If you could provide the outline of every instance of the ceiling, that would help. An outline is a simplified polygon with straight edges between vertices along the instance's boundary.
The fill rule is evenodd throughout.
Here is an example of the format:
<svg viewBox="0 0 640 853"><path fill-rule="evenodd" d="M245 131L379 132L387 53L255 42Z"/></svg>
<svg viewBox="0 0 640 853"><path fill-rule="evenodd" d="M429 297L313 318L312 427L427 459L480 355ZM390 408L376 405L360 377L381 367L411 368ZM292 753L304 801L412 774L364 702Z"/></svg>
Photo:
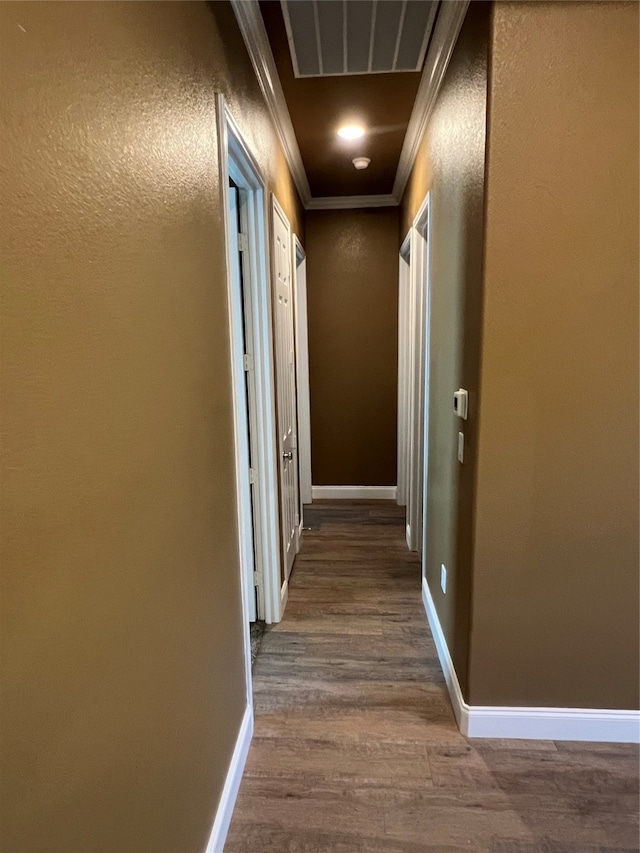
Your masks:
<svg viewBox="0 0 640 853"><path fill-rule="evenodd" d="M312 197L367 195L386 195L392 192L401 152L419 85L428 38L433 28L438 4L429 0L380 0L376 3L365 0L297 0L284 4L276 0L261 0L259 6L311 191ZM360 140L346 141L336 136L336 129L346 121L358 121L367 128L367 135ZM356 171L351 161L356 156L368 156L372 162L366 170ZM364 67L365 41L368 47L367 69L359 74L353 69ZM288 17L291 50L282 5ZM313 76L295 76L294 59L298 72ZM413 63L414 71L399 70Z"/></svg>

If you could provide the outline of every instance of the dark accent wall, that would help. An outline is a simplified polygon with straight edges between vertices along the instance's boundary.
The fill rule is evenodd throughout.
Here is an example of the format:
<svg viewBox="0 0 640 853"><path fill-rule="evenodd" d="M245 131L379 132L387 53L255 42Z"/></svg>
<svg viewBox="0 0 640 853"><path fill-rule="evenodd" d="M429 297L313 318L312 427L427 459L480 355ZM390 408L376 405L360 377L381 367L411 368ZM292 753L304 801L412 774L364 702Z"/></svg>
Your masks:
<svg viewBox="0 0 640 853"><path fill-rule="evenodd" d="M402 211L402 237L407 232L428 191L431 195L431 336L429 356L429 396L426 577L463 690L466 689L472 568L473 501L479 405L478 394L482 290L487 68L490 4L476 1L469 8L404 196ZM469 391L469 420L461 421L453 412L453 393L461 386ZM462 466L457 459L457 431L465 433L465 460ZM440 588L440 565L447 566L447 595Z"/></svg>
<svg viewBox="0 0 640 853"><path fill-rule="evenodd" d="M0 847L8 853L190 853L200 853L206 845L245 706L245 683L235 510L232 416L224 246L214 91L223 91L266 176L299 234L302 226L298 202L230 6L226 3L0 3L2 104L1 187L2 362L1 625L2 630Z"/></svg>
<svg viewBox="0 0 640 853"><path fill-rule="evenodd" d="M476 704L638 709L639 633L638 498L639 96L638 3L515 3L496 3L493 22L488 155L485 293L469 701Z"/></svg>
<svg viewBox="0 0 640 853"><path fill-rule="evenodd" d="M309 211L305 215L307 270L312 457L312 480L314 485L396 485L398 244L399 208L375 208L351 210Z"/></svg>

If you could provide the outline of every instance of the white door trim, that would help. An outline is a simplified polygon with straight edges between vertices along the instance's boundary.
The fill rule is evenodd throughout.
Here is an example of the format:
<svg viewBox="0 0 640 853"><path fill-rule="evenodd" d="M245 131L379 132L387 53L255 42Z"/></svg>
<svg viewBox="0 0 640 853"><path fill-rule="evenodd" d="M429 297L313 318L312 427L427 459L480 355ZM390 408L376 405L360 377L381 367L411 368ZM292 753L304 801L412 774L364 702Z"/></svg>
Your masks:
<svg viewBox="0 0 640 853"><path fill-rule="evenodd" d="M410 297L411 353L409 371L410 390L409 395L409 449L410 467L408 479L408 523L410 531L410 549L423 553L423 540L426 529L426 502L425 498L428 440L426 433L428 429L428 396L426 392L429 376L429 359L428 355L431 290L430 255L431 235L431 193L428 192L413 222L410 234Z"/></svg>
<svg viewBox="0 0 640 853"><path fill-rule="evenodd" d="M231 274L229 281L231 312L232 379L234 388L236 485L239 506L238 525L240 540L242 573L245 580L244 593L246 597L246 620L253 621L262 616L263 604L257 601L262 588L254 583L259 562L257 553L258 545L257 538L254 534L254 500L252 494L250 460L256 449L254 429L255 417L255 384L252 376L247 376L245 381L244 360L251 357L252 348L250 343L252 327L249 301L242 284L245 278L245 252L240 251L241 235L247 228L240 226L240 219L246 220L246 194L241 190L226 186L228 197L229 227L227 231L228 252ZM229 174L233 171L230 159ZM248 355L243 354L245 347Z"/></svg>
<svg viewBox="0 0 640 853"><path fill-rule="evenodd" d="M298 423L299 481L300 485L300 525L303 517L302 506L312 502L310 394L308 336L306 261L306 254L297 235L293 235L295 257L294 272L295 314L296 334L295 339L297 378Z"/></svg>
<svg viewBox="0 0 640 853"><path fill-rule="evenodd" d="M227 177L233 169L234 182L248 191L249 280L248 284L253 315L253 353L257 410L257 437L256 482L254 486L255 508L253 518L256 553L262 562L263 598L262 603L264 620L268 623L280 622L282 612L279 580L280 554L280 536L277 488L274 364L271 319L272 314L267 231L267 197L265 183L255 159L246 145L222 95L216 95L220 153L221 190L226 235L230 226L228 220L229 198ZM226 251L232 355L232 374L234 378L234 425L237 449L241 444L239 430L246 429L246 412L244 404L244 379L235 368L242 355L242 317L238 310L239 303L233 292L233 261L229 252L229 239ZM253 554L249 553L249 541L246 533L251 509L247 462L236 451L236 470L243 604L246 609ZM247 617L245 611L247 670L248 691L251 690L250 648Z"/></svg>
<svg viewBox="0 0 640 853"><path fill-rule="evenodd" d="M630 710L547 707L493 706L470 706L464 700L457 675L426 579L422 580L423 602L442 668L458 726L462 734L468 737L516 739L566 740L631 743L640 743L640 711Z"/></svg>
<svg viewBox="0 0 640 853"><path fill-rule="evenodd" d="M421 487L419 523L420 549L422 556L422 574L426 577L427 532L427 500L429 449L429 422L430 344L431 294L431 196L429 191L414 221L414 229L418 237L418 274L421 285L422 297L421 303L422 313L420 320L421 326L421 347L422 357L419 363L421 369L420 388L422 397L419 403L421 407L421 447L422 451L421 464Z"/></svg>
<svg viewBox="0 0 640 853"><path fill-rule="evenodd" d="M411 339L410 330L410 231L402 244L399 256L398 324L398 404L397 427L397 501L399 505L407 505L408 477L408 455L409 445L408 438L409 416L408 406L409 402L409 367Z"/></svg>

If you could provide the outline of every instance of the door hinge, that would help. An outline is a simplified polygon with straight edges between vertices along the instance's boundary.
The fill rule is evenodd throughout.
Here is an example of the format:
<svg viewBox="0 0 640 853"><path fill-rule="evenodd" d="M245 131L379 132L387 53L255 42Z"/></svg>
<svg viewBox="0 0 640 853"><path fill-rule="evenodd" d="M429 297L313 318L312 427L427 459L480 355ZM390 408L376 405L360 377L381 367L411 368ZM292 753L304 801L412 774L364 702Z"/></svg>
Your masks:
<svg viewBox="0 0 640 853"><path fill-rule="evenodd" d="M238 233L238 245L239 251L243 252L248 249L248 236L244 233Z"/></svg>
<svg viewBox="0 0 640 853"><path fill-rule="evenodd" d="M252 354L248 353L243 355L243 363L244 371L246 372L250 371L254 369L253 359Z"/></svg>
<svg viewBox="0 0 640 853"><path fill-rule="evenodd" d="M251 484L255 484L257 480L257 473L255 469L253 468L249 468L249 483Z"/></svg>
<svg viewBox="0 0 640 853"><path fill-rule="evenodd" d="M256 586L262 586L263 582L263 576L261 571L257 570L253 572L253 578L255 587Z"/></svg>

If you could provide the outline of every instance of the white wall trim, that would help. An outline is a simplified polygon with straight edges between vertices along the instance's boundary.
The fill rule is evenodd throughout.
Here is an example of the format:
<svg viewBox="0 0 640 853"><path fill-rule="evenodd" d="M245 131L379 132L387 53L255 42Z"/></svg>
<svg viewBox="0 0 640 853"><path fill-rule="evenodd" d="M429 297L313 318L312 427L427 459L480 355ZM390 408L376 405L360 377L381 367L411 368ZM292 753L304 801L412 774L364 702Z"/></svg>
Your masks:
<svg viewBox="0 0 640 853"><path fill-rule="evenodd" d="M425 576L422 580L422 597L427 617L447 686L457 724L463 736L468 734L468 716L469 706L465 703L457 676L440 623L430 591Z"/></svg>
<svg viewBox="0 0 640 853"><path fill-rule="evenodd" d="M457 2L441 2L440 8L426 58L417 94L405 137L393 186L392 195L401 200L418 152L419 146L425 131L468 8L469 0L457 0Z"/></svg>
<svg viewBox="0 0 640 853"><path fill-rule="evenodd" d="M231 0L231 4L237 20L261 89L274 124L303 205L307 204L311 196L310 188L281 84L257 0Z"/></svg>
<svg viewBox="0 0 640 853"><path fill-rule="evenodd" d="M398 376L397 389L397 500L398 504L403 506L407 505L408 457L408 432L409 398L410 392L408 379L409 373L408 369L410 357L409 343L410 317L410 265L400 253L399 260L398 313L398 365L397 372Z"/></svg>
<svg viewBox="0 0 640 853"><path fill-rule="evenodd" d="M310 199L306 205L306 209L311 210L357 209L364 208L373 208L395 206L399 206L399 200L394 194L384 194L382 195L329 196L327 197L315 197Z"/></svg>
<svg viewBox="0 0 640 853"><path fill-rule="evenodd" d="M640 711L607 709L602 709L490 706L470 706L465 702L429 588L425 578L421 581L423 602L449 692L455 717L462 734L468 737L514 739L567 740L593 742L640 743Z"/></svg>
<svg viewBox="0 0 640 853"><path fill-rule="evenodd" d="M429 373L431 277L430 265L431 245L431 190L425 197L410 229L409 264L409 329L408 342L409 350L407 367L409 390L407 402L408 415L408 463L406 493L407 516L411 527L411 537L410 550L424 553L424 539L426 531L426 494L428 463Z"/></svg>
<svg viewBox="0 0 640 853"><path fill-rule="evenodd" d="M281 618L279 593L280 565L280 527L277 497L278 479L276 458L273 451L276 441L276 422L271 291L270 283L267 196L264 181L257 165L227 107L224 96L218 92L216 96L220 160L221 190L225 228L232 375L234 379L234 427L236 442L236 468L240 547L244 604L253 592L253 569L262 570L262 589L258 597L258 616L268 623L278 622ZM236 181L248 194L249 231L248 280L253 320L253 345L256 399L258 411L254 436L257 440L257 482L255 490L255 519L251 520L251 491L248 481L248 458L237 450L242 444L240 433L246 429L246 408L244 400L244 370L233 369L242 358L242 327L240 297L234 284L233 266L228 239L230 225L228 221L229 201L228 177L232 170ZM245 612L247 656L247 679L249 696L251 689L250 646L247 613ZM252 542L252 526L255 538L258 565L254 565L254 550Z"/></svg>
<svg viewBox="0 0 640 853"><path fill-rule="evenodd" d="M396 500L397 494L397 486L312 486L312 499L373 499Z"/></svg>
<svg viewBox="0 0 640 853"><path fill-rule="evenodd" d="M216 814L213 827L205 853L219 853L223 850L237 797L253 733L253 714L251 706L247 706L245 710Z"/></svg>

